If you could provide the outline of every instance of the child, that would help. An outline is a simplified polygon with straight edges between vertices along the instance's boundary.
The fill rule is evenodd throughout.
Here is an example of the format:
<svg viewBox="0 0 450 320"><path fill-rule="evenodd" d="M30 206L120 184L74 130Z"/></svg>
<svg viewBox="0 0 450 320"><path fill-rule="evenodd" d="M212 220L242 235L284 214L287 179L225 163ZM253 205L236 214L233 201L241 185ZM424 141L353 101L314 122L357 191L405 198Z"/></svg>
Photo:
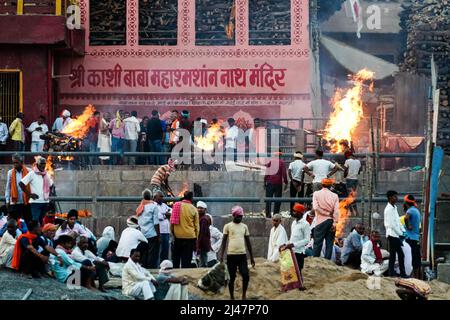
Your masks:
<svg viewBox="0 0 450 320"><path fill-rule="evenodd" d="M238 268L243 280L243 288L242 299L246 300L246 294L249 282L249 274L246 251L246 246L250 255L250 259L253 269L255 266L255 262L253 257L249 231L247 225L243 224L242 220L244 213L243 208L239 206L234 206L232 210L233 221L224 226L222 246L221 247L221 253L220 262L223 262L223 256L229 239L229 243L227 253L227 265L230 277L229 288L231 300L234 300L234 282L236 277L236 273Z"/></svg>

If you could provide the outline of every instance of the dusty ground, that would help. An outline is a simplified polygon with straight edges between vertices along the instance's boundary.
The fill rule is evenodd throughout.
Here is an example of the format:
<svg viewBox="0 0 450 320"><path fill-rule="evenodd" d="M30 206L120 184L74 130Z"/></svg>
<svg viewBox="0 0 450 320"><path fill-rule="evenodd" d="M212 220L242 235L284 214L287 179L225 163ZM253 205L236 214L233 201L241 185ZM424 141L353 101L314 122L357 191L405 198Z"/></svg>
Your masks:
<svg viewBox="0 0 450 320"><path fill-rule="evenodd" d="M284 293L280 291L280 280L279 266L262 259L256 259L256 269L250 269L250 283L248 295L249 299L261 300L265 299L278 300L399 300L395 290L394 278L381 278L381 290L368 290L366 282L368 276L356 270L338 266L327 260L319 258L307 258L305 262L304 275L307 291L302 292L295 290ZM46 279L32 280L17 274L0 269L0 300L10 299L21 299L28 289L32 288L33 292L29 300L59 300L63 299L76 300L103 300L128 299L120 294L121 278L112 278L108 285L110 289L108 294L90 291L85 289L77 290L69 290L63 285L52 279ZM229 299L228 288L220 294L206 293L196 287L197 281L208 271L205 269L185 269L176 271L177 276L186 276L190 281L190 300L222 300ZM450 286L444 283L434 281L430 283L432 290L429 300L450 300ZM239 277L236 282L236 298L240 298L241 284Z"/></svg>

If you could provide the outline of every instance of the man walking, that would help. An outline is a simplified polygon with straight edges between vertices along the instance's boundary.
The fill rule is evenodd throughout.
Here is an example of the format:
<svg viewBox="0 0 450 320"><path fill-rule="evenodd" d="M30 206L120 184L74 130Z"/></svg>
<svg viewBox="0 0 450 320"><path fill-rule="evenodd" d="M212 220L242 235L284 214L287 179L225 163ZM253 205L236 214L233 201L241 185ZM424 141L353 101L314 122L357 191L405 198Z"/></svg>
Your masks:
<svg viewBox="0 0 450 320"><path fill-rule="evenodd" d="M210 221L206 214L207 212L207 205L202 201L198 201L197 206L199 217L199 234L197 244L197 253L200 257L200 267L206 268L208 264L208 252L211 251L211 235L209 225L210 227Z"/></svg>
<svg viewBox="0 0 450 320"><path fill-rule="evenodd" d="M18 155L14 155L12 158L13 165L12 169L8 171L7 176L7 180L5 190L5 202L10 214L18 219L23 218L27 224L31 219L29 200L26 193L22 191L19 185L20 181L29 173L30 169L23 165L23 158ZM29 190L29 187L26 188Z"/></svg>
<svg viewBox="0 0 450 320"><path fill-rule="evenodd" d="M159 254L160 250L160 240L159 217L159 210L157 206L154 202L152 202L145 205L143 212L138 219L141 230L147 240L148 249L147 251L147 255L143 257L143 267L150 269L154 269L158 267ZM149 189L145 191L150 193ZM147 198L151 198L151 194Z"/></svg>
<svg viewBox="0 0 450 320"><path fill-rule="evenodd" d="M146 128L147 134L148 143L150 148L150 152L162 152L162 147L164 140L164 134L161 121L159 118L159 114L157 110L152 110L152 117L149 121ZM150 165L162 165L164 160L164 156L150 156Z"/></svg>
<svg viewBox="0 0 450 320"><path fill-rule="evenodd" d="M42 136L48 132L48 128L46 124L44 123L45 119L43 115L39 116L38 120L32 123L27 129L27 131L31 133L32 137L31 148L31 152L42 152L44 148L45 141L41 138L41 134Z"/></svg>
<svg viewBox="0 0 450 320"><path fill-rule="evenodd" d="M132 111L130 117L124 119L124 130L125 136L123 152L136 152L137 148L140 130L140 123L137 117L137 111ZM135 157L128 157L127 160L128 165L135 165Z"/></svg>
<svg viewBox="0 0 450 320"><path fill-rule="evenodd" d="M170 222L171 224L171 232L174 237L174 243L172 259L174 264L174 268L180 268L189 268L191 265L192 257L195 249L196 243L199 233L199 216L197 210L193 205L193 192L189 191L186 191L183 196L183 200L174 204Z"/></svg>
<svg viewBox="0 0 450 320"><path fill-rule="evenodd" d="M406 195L404 199L404 203L406 210L405 221L406 229L406 242L410 245L412 257L413 275L415 278L419 279L420 273L421 264L420 239L420 233L421 215L414 198L412 195Z"/></svg>
<svg viewBox="0 0 450 320"><path fill-rule="evenodd" d="M12 122L9 128L9 132L11 136L11 140L13 141L14 145L14 150L19 151L25 151L25 128L23 123L24 115L21 111L17 115L16 119Z"/></svg>
<svg viewBox="0 0 450 320"><path fill-rule="evenodd" d="M282 196L283 188L283 182L286 190L288 181L287 179L286 166L283 160L279 159L282 153L279 151L274 153L274 155L267 165L266 173L264 179L264 185L266 193L266 197L270 198L274 197L274 196L278 198ZM271 212L272 202L266 202L266 217L271 219ZM274 214L280 213L281 202L275 202L274 207Z"/></svg>
<svg viewBox="0 0 450 320"><path fill-rule="evenodd" d="M405 270L404 258L404 254L402 248L402 240L404 232L403 228L401 224L396 204L398 200L398 193L391 190L387 192L387 196L388 202L385 208L384 215L384 225L386 229L386 235L388 240L390 257L389 258L389 275L392 277L396 276L395 269L396 256L398 255L398 260L400 272L400 276L403 278L407 277Z"/></svg>
<svg viewBox="0 0 450 320"><path fill-rule="evenodd" d="M313 193L313 208L315 212L316 220L316 225L314 229L314 234L313 257L320 257L324 240L326 241L325 258L329 260L331 259L333 251L333 244L335 236L336 226L339 215L339 200L338 195L330 191L330 189L335 181L327 178L322 180L322 189Z"/></svg>

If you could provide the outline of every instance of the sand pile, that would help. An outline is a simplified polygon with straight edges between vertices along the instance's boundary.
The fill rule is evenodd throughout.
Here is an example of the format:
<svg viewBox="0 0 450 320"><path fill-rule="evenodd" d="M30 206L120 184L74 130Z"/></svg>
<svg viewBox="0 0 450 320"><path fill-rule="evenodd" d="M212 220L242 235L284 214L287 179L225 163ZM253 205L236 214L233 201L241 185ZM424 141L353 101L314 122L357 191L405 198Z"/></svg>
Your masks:
<svg viewBox="0 0 450 320"><path fill-rule="evenodd" d="M395 290L394 278L381 278L381 290L370 290L367 286L367 276L359 271L336 265L332 262L321 258L307 258L305 262L304 277L306 286L308 290L303 292L294 290L284 293L280 291L280 274L278 265L258 258L255 269L250 269L250 284L248 294L248 299L295 300L330 300L334 299L347 300L399 300ZM206 293L196 287L197 281L206 273L206 269L185 269L176 271L177 275L187 277L191 282L189 290L193 294L204 299L215 299L220 300L229 299L228 289L219 294ZM441 299L450 300L450 286L444 283L431 281L432 292L429 298L433 300ZM236 288L235 297L240 299L241 281L239 277L236 281Z"/></svg>

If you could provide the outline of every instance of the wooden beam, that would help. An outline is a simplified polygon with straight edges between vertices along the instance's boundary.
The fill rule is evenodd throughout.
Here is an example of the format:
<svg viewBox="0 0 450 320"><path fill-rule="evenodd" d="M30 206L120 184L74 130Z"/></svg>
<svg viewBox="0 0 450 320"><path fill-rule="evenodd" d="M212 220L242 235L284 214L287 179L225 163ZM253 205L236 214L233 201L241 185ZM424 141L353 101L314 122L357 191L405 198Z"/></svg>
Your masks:
<svg viewBox="0 0 450 320"><path fill-rule="evenodd" d="M56 5L55 11L55 15L60 16L62 13L62 0L56 0L56 4L55 7Z"/></svg>
<svg viewBox="0 0 450 320"><path fill-rule="evenodd" d="M23 0L18 0L17 3L17 15L23 15Z"/></svg>

